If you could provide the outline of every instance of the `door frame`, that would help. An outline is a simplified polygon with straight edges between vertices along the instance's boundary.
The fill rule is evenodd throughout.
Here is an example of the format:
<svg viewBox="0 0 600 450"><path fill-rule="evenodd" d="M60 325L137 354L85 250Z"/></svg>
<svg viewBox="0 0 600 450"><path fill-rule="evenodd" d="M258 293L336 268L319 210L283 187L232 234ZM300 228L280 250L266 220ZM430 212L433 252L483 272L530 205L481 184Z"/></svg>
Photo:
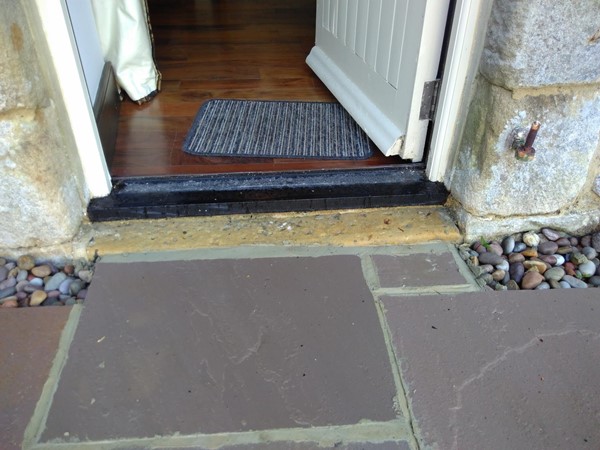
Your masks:
<svg viewBox="0 0 600 450"><path fill-rule="evenodd" d="M452 18L452 26L448 44L447 53L433 126L430 148L426 163L426 174L428 179L432 181L441 181L449 188L448 172L461 136L463 119L466 115L467 102L469 94L467 88L471 85L478 67L479 58L487 23L493 0L456 0L455 10Z"/></svg>
<svg viewBox="0 0 600 450"><path fill-rule="evenodd" d="M105 158L96 121L75 39L70 21L66 0L35 0L35 5L37 9L50 54L58 80L58 88L61 92L81 163L87 195L91 198L102 197L107 195L111 192L112 186L111 178Z"/></svg>
<svg viewBox="0 0 600 450"><path fill-rule="evenodd" d="M108 196L112 188L111 178L105 159L91 103L88 94L82 67L72 30L65 0L34 0L37 8L61 90L78 150L87 189L91 198ZM438 106L426 168L427 177L432 181L444 181L445 175L449 167L456 141L460 131L457 125L461 115L461 108L469 80L476 71L474 50L476 46L476 37L480 35L482 26L482 10L485 5L491 4L492 0L456 0L456 5L451 33Z"/></svg>

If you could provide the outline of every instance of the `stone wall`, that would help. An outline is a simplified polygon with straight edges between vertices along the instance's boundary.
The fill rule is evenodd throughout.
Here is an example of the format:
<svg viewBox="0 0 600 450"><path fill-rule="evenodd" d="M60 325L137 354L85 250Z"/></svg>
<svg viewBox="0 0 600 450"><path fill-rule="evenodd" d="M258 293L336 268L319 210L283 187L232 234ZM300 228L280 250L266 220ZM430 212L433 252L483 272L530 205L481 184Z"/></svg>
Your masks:
<svg viewBox="0 0 600 450"><path fill-rule="evenodd" d="M450 177L450 187L459 223L469 240L482 236L486 237L548 226L579 233L598 227L600 220L600 196L593 190L600 174L600 19L600 3L596 0L569 1L517 0L494 0L485 43L462 137ZM535 142L536 158L529 162L517 160L511 146L514 129L529 128L534 119L542 123Z"/></svg>
<svg viewBox="0 0 600 450"><path fill-rule="evenodd" d="M65 110L59 92L41 27L32 0L0 0L0 120L0 229L0 254L7 254L17 248L38 248L68 242L77 231L85 212L85 192L81 167Z"/></svg>

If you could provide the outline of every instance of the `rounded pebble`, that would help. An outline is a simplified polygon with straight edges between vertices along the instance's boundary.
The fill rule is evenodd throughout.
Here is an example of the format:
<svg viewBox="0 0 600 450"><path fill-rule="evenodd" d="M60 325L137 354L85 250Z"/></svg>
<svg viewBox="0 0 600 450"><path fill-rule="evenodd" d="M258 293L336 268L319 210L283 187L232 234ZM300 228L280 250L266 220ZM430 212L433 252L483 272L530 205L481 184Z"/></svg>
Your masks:
<svg viewBox="0 0 600 450"><path fill-rule="evenodd" d="M600 232L597 232L592 235L591 243L591 247L593 247L599 254L600 252Z"/></svg>
<svg viewBox="0 0 600 450"><path fill-rule="evenodd" d="M503 270L496 270L491 274L493 279L493 280L498 281L498 282L503 280L505 276L506 272Z"/></svg>
<svg viewBox="0 0 600 450"><path fill-rule="evenodd" d="M513 236L508 236L502 240L502 244L503 253L507 255L513 252L514 250L515 244L515 240Z"/></svg>
<svg viewBox="0 0 600 450"><path fill-rule="evenodd" d="M58 288L58 289L62 294L66 294L69 293L70 285L73 283L74 279L72 278L66 278L65 280L61 282Z"/></svg>
<svg viewBox="0 0 600 450"><path fill-rule="evenodd" d="M5 289L0 290L0 299L10 296L14 295L16 293L16 289L13 285L13 287L9 287Z"/></svg>
<svg viewBox="0 0 600 450"><path fill-rule="evenodd" d="M582 253L581 253L577 251L573 252L571 259L571 261L576 264L579 265L584 264L584 263L589 261L587 257Z"/></svg>
<svg viewBox="0 0 600 450"><path fill-rule="evenodd" d="M598 256L598 252L592 247L588 246L582 248L582 253L589 259L587 260L591 260L597 257Z"/></svg>
<svg viewBox="0 0 600 450"><path fill-rule="evenodd" d="M0 290L3 290L11 287L16 286L17 282L16 278L12 277L10 277L4 280L5 281L0 282Z"/></svg>
<svg viewBox="0 0 600 450"><path fill-rule="evenodd" d="M562 287L558 281L554 280L550 279L552 280L548 280L548 283L552 289L561 289Z"/></svg>
<svg viewBox="0 0 600 450"><path fill-rule="evenodd" d="M599 287L600 285L600 277L599 275L595 275L591 277L590 278L588 281L589 284L593 286Z"/></svg>
<svg viewBox="0 0 600 450"><path fill-rule="evenodd" d="M551 241L555 241L559 239L561 237L559 233L556 231L549 228L543 228L541 231L545 237Z"/></svg>
<svg viewBox="0 0 600 450"><path fill-rule="evenodd" d="M569 275L565 275L562 281L564 281L568 283L572 288L588 288L587 284L583 281L575 277Z"/></svg>
<svg viewBox="0 0 600 450"><path fill-rule="evenodd" d="M544 280L543 275L538 272L534 271L529 271L525 273L521 282L521 288L529 290L534 289L541 284Z"/></svg>
<svg viewBox="0 0 600 450"><path fill-rule="evenodd" d="M37 290L31 294L30 305L31 306L38 306L47 299L48 295L45 291L39 290Z"/></svg>
<svg viewBox="0 0 600 450"><path fill-rule="evenodd" d="M565 274L565 270L561 267L553 267L549 269L544 273L545 280L549 280L560 281L563 277Z"/></svg>
<svg viewBox="0 0 600 450"><path fill-rule="evenodd" d="M537 290L547 290L551 288L550 284L546 282L542 282L534 289Z"/></svg>
<svg viewBox="0 0 600 450"><path fill-rule="evenodd" d="M493 242L489 244L489 246L488 251L494 253L498 255L502 255L503 254L503 250L502 246L498 243L497 242Z"/></svg>
<svg viewBox="0 0 600 450"><path fill-rule="evenodd" d="M533 248L527 248L520 253L526 257L531 257L529 258L535 257L539 256L538 255L537 249Z"/></svg>
<svg viewBox="0 0 600 450"><path fill-rule="evenodd" d="M80 270L78 273L78 277L83 281L87 283L90 283L92 280L92 275L93 275L91 270Z"/></svg>
<svg viewBox="0 0 600 450"><path fill-rule="evenodd" d="M16 277L16 278L18 282L22 281L27 280L28 274L29 273L25 270L20 269L18 273Z"/></svg>
<svg viewBox="0 0 600 450"><path fill-rule="evenodd" d="M482 281L484 284L488 284L494 280L491 274L487 273L484 273L477 277L477 279Z"/></svg>
<svg viewBox="0 0 600 450"><path fill-rule="evenodd" d="M510 277L513 280L518 283L520 283L522 279L525 272L524 264L520 262L516 262L518 263L511 264L509 269Z"/></svg>
<svg viewBox="0 0 600 450"><path fill-rule="evenodd" d="M531 231L523 234L523 241L527 246L532 247L536 247L538 246L540 242L540 238L537 234L537 233Z"/></svg>
<svg viewBox="0 0 600 450"><path fill-rule="evenodd" d="M52 276L47 282L44 289L47 291L54 290L58 289L60 285L67 277L68 276L64 273L62 272L58 272Z"/></svg>
<svg viewBox="0 0 600 450"><path fill-rule="evenodd" d="M571 288L571 285L566 281L563 280L559 281L559 283L560 284L562 288L566 288L567 289Z"/></svg>
<svg viewBox="0 0 600 450"><path fill-rule="evenodd" d="M578 269L581 273L583 277L587 278L591 277L595 274L596 270L596 266L593 262L588 260L588 261L584 263L579 265Z"/></svg>
<svg viewBox="0 0 600 450"><path fill-rule="evenodd" d="M506 285L508 290L520 290L520 288L518 284L515 280L509 280Z"/></svg>
<svg viewBox="0 0 600 450"><path fill-rule="evenodd" d="M551 266L557 265L556 264L557 260L555 256L553 255L539 255L538 258Z"/></svg>
<svg viewBox="0 0 600 450"><path fill-rule="evenodd" d="M524 261L523 266L524 264L525 269L529 270L530 269L535 268L535 270L541 274L542 274L546 271L548 267L547 266L543 261L535 260L526 260L528 261Z"/></svg>
<svg viewBox="0 0 600 450"><path fill-rule="evenodd" d="M8 274L9 270L5 267L4 266L0 266L0 282L4 281L8 276Z"/></svg>
<svg viewBox="0 0 600 450"><path fill-rule="evenodd" d="M526 249L527 245L525 243L521 242L517 242L514 247L513 252L518 253L516 252L520 252Z"/></svg>
<svg viewBox="0 0 600 450"><path fill-rule="evenodd" d="M30 270L34 267L35 267L35 259L30 255L23 255L18 257L17 262L17 266L21 269L29 271Z"/></svg>
<svg viewBox="0 0 600 450"><path fill-rule="evenodd" d="M48 298L55 298L60 297L61 294L60 291L56 290L51 291L47 292Z"/></svg>
<svg viewBox="0 0 600 450"><path fill-rule="evenodd" d="M43 278L49 276L52 272L52 268L48 265L47 264L43 264L35 267L31 269L31 273L35 276L41 278Z"/></svg>
<svg viewBox="0 0 600 450"><path fill-rule="evenodd" d="M556 258L556 262L555 265L561 266L565 263L565 259L562 255L556 254L554 255L552 255Z"/></svg>
<svg viewBox="0 0 600 450"><path fill-rule="evenodd" d="M19 298L15 295L11 295L13 296L8 296L4 298L0 299L0 304L4 303L4 302L13 300L17 301L18 299Z"/></svg>
<svg viewBox="0 0 600 450"><path fill-rule="evenodd" d="M29 279L29 284L35 286L40 287L44 285L44 280L40 278L34 277L33 277Z"/></svg>
<svg viewBox="0 0 600 450"><path fill-rule="evenodd" d="M558 249L558 244L556 244L556 242L551 241L547 241L543 243L540 243L537 249L540 254L547 255L553 255Z"/></svg>
<svg viewBox="0 0 600 450"><path fill-rule="evenodd" d="M567 275L575 276L576 273L575 266L574 264L570 262L566 262L564 265L564 268Z"/></svg>
<svg viewBox="0 0 600 450"><path fill-rule="evenodd" d="M72 295L77 295L77 294L80 290L84 288L85 284L82 280L78 279L75 279L69 286L69 293ZM478 267L480 266L475 266Z"/></svg>
<svg viewBox="0 0 600 450"><path fill-rule="evenodd" d="M6 308L14 308L18 307L18 301L15 299L10 299L12 300L7 300L2 303L1 306L1 307Z"/></svg>
<svg viewBox="0 0 600 450"><path fill-rule="evenodd" d="M519 253L512 253L509 257L508 259L509 263L522 262L525 260L525 256L523 254Z"/></svg>
<svg viewBox="0 0 600 450"><path fill-rule="evenodd" d="M496 265L501 264L504 260L501 256L491 252L487 252L479 255L479 260L480 264L490 264L495 266Z"/></svg>
<svg viewBox="0 0 600 450"><path fill-rule="evenodd" d="M494 267L499 270L508 271L510 265L508 260L503 260L502 263L499 264Z"/></svg>

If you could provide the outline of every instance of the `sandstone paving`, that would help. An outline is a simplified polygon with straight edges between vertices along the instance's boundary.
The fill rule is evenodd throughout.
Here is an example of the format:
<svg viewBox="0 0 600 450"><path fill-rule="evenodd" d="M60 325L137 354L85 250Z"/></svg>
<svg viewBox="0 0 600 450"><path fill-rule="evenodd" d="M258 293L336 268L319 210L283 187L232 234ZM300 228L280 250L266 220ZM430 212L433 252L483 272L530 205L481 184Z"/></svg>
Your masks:
<svg viewBox="0 0 600 450"><path fill-rule="evenodd" d="M251 433L255 430L336 427L366 422L387 423L403 418L395 403L398 394L391 363L373 297L365 280L359 255L339 255L272 257L124 263L98 262L88 302L82 316L41 437L41 442L69 442L151 438L155 436L230 433Z"/></svg>
<svg viewBox="0 0 600 450"><path fill-rule="evenodd" d="M399 362L421 448L457 449L546 449L597 448L600 444L600 297L597 290L483 292L429 296L389 296L382 298L395 352Z"/></svg>
<svg viewBox="0 0 600 450"><path fill-rule="evenodd" d="M50 371L62 332L71 311L70 307L26 308L3 309L0 315L0 330L2 334L0 342L0 446L3 450L20 449L24 433Z"/></svg>
<svg viewBox="0 0 600 450"><path fill-rule="evenodd" d="M28 427L25 449L202 449L249 450L338 448L348 450L462 449L597 448L599 444L600 364L597 290L483 292L453 246L442 242L417 245L354 247L259 246L111 255L98 260L86 302L69 321L69 339L61 338L60 357L53 362L61 374L47 381ZM17 444L41 389L41 383L13 436Z"/></svg>

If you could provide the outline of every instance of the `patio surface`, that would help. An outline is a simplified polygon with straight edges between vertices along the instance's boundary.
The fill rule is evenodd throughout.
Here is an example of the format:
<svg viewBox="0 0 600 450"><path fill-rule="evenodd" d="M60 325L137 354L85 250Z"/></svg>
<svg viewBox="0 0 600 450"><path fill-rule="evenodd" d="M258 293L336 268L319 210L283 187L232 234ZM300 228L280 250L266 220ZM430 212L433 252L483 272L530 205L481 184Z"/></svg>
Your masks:
<svg viewBox="0 0 600 450"><path fill-rule="evenodd" d="M499 292L481 291L450 243L431 244L363 247L257 246L105 256L98 262L85 306L1 311L0 326L8 338L0 341L0 372L1 448L54 449L217 449L245 450L272 449L533 449L600 448L600 295L598 289ZM39 329L37 333L19 333L20 327Z"/></svg>

